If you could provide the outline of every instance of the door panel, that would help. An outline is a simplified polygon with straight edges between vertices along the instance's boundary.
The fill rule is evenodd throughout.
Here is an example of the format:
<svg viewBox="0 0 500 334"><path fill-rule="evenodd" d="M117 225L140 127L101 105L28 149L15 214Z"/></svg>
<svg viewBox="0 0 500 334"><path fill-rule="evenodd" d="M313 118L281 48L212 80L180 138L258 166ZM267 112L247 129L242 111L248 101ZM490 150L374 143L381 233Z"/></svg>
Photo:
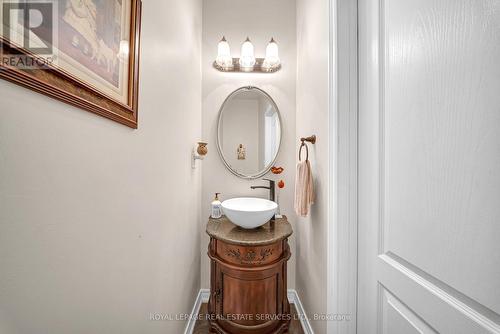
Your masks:
<svg viewBox="0 0 500 334"><path fill-rule="evenodd" d="M277 274L258 280L246 280L241 278L233 277L223 271L222 282L222 292L223 296L222 314L227 317L236 317L230 320L235 323L250 326L268 322L274 319L262 316L267 315L271 316L279 314L278 302L277 298L269 298L269 296L278 296L279 279L279 275Z"/></svg>
<svg viewBox="0 0 500 334"><path fill-rule="evenodd" d="M395 331L402 333L500 333L500 54L500 1L440 0L359 0L359 242L358 333L391 333Z"/></svg>
<svg viewBox="0 0 500 334"><path fill-rule="evenodd" d="M380 285L382 297L382 326L384 334L399 334L404 333L413 334L433 334L437 332L426 323L415 313L411 310L398 299L383 287Z"/></svg>

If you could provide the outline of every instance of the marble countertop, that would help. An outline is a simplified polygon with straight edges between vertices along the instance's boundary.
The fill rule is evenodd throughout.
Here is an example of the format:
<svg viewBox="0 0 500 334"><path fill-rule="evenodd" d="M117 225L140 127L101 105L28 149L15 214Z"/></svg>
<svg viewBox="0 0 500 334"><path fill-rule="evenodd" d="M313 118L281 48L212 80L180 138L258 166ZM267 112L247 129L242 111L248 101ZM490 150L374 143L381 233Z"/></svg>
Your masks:
<svg viewBox="0 0 500 334"><path fill-rule="evenodd" d="M253 229L243 229L233 224L231 221L224 216L218 219L209 218L206 229L208 235L219 240L232 244L250 246L254 246L271 244L289 237L293 233L291 225L285 216L276 220L272 230L270 222L269 222L260 227Z"/></svg>

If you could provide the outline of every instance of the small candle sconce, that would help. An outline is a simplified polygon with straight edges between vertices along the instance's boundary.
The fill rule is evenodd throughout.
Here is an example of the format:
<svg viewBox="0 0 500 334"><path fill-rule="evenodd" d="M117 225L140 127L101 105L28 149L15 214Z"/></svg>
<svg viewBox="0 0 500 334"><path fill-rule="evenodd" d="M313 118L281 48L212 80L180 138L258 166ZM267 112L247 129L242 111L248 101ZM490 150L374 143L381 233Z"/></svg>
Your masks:
<svg viewBox="0 0 500 334"><path fill-rule="evenodd" d="M196 151L193 147L192 154L192 169L195 169L196 167L196 160L203 160L206 155L208 152L207 143L205 142L198 142L198 147L197 145Z"/></svg>
<svg viewBox="0 0 500 334"><path fill-rule="evenodd" d="M204 156L208 153L207 144L208 143L202 142L198 142L198 145L197 152L200 156Z"/></svg>

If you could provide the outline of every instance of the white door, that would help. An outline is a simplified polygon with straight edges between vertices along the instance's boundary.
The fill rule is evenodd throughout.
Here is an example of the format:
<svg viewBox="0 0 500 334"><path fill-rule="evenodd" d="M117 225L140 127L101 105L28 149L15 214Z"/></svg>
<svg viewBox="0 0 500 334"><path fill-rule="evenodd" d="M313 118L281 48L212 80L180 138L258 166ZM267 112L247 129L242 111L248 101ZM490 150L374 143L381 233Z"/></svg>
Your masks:
<svg viewBox="0 0 500 334"><path fill-rule="evenodd" d="M359 176L358 307L357 322L358 334L375 334L448 333L453 334L500 333L500 0L359 0Z"/></svg>

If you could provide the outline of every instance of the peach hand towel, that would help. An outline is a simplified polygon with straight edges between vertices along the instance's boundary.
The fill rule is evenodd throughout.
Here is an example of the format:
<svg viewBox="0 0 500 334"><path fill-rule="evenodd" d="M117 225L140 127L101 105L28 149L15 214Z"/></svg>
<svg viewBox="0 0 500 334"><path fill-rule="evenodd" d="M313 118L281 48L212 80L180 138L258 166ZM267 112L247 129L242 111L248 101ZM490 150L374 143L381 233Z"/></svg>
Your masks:
<svg viewBox="0 0 500 334"><path fill-rule="evenodd" d="M308 215L310 205L313 204L314 198L313 184L313 180L310 162L306 160L298 163L297 166L295 188L295 201L294 205L295 211L298 216L305 217Z"/></svg>

